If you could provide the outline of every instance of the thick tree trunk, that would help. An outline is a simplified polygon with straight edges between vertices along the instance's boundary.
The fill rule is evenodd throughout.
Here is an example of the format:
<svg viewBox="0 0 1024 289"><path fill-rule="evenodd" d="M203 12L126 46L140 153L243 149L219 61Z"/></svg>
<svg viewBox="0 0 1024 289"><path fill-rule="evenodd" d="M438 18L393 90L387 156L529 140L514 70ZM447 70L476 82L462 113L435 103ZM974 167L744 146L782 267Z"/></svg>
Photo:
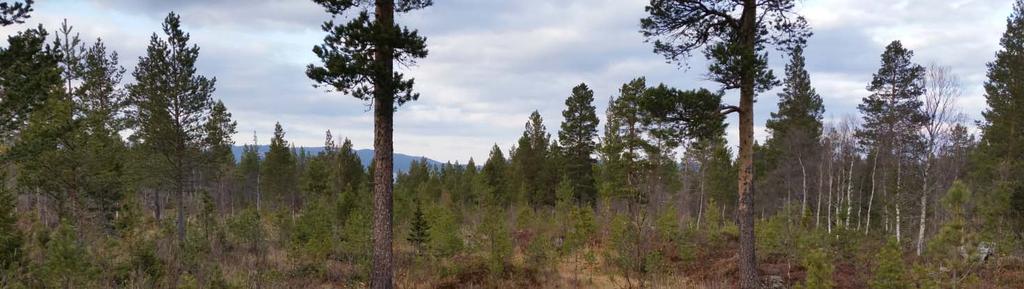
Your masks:
<svg viewBox="0 0 1024 289"><path fill-rule="evenodd" d="M745 67L741 79L739 111L739 133L740 145L738 161L739 166L738 179L738 196L737 211L739 222L739 257L738 262L739 284L741 289L754 289L759 287L755 248L755 238L753 213L754 209L753 164L753 128L755 72L752 67ZM742 55L743 63L754 63L756 36L756 0L744 0L744 7L742 13L739 35L741 44L744 50Z"/></svg>
<svg viewBox="0 0 1024 289"><path fill-rule="evenodd" d="M374 162L375 166L373 180L373 225L372 240L373 244L372 269L370 283L371 289L393 289L392 234L392 209L393 201L392 197L393 175L393 128L394 96L392 92L393 82L393 55L390 47L378 44L374 57L379 70L374 87ZM378 27L393 27L394 5L393 0L376 0L376 19Z"/></svg>

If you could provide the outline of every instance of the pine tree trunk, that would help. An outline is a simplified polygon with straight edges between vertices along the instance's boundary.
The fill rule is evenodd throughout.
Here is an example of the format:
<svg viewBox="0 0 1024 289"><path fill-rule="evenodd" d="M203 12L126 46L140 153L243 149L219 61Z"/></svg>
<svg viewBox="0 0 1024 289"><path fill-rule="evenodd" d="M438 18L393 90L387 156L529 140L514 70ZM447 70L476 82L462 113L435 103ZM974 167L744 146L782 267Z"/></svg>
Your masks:
<svg viewBox="0 0 1024 289"><path fill-rule="evenodd" d="M738 162L739 166L738 179L738 194L737 211L739 222L739 257L738 262L739 284L741 289L754 289L759 287L756 259L754 221L753 215L754 207L753 197L754 192L753 181L753 128L755 72L752 67L747 67L741 76L739 112L739 134L740 144ZM744 0L739 36L740 43L743 50L742 56L744 63L753 63L755 57L757 5L756 0Z"/></svg>
<svg viewBox="0 0 1024 289"><path fill-rule="evenodd" d="M392 238L392 209L393 201L392 196L393 174L393 130L394 96L391 92L393 73L393 55L390 47L378 44L374 57L379 70L374 88L374 160L375 166L373 180L373 225L372 240L373 244L372 269L370 283L371 289L393 289ZM376 0L376 15L377 27L393 27L394 5L393 0Z"/></svg>

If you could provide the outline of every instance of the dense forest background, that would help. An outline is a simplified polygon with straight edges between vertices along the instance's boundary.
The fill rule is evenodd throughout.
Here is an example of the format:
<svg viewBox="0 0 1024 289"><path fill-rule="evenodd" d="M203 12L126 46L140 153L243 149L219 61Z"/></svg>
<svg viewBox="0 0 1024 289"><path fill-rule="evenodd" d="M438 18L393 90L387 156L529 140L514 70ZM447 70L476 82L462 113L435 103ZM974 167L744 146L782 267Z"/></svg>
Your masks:
<svg viewBox="0 0 1024 289"><path fill-rule="evenodd" d="M20 27L0 49L0 288L361 288L373 284L378 237L376 189L387 187L389 215L389 284L401 288L724 288L747 286L743 259L749 254L759 286L774 288L1022 288L1024 278L1024 2L1016 1L983 85L988 106L978 122L969 121L955 103L963 94L963 80L943 64L917 64L912 49L896 39L884 49L856 116L825 121L826 109L805 68L803 18L780 16L792 9L792 1L765 1L762 12L782 22L762 27L766 35L783 31L790 41L770 41L752 32L748 59L740 43L740 21L726 14L719 23L692 18L696 10L711 18L725 1L652 1L640 29L670 61L686 56L697 46L714 61L707 70L721 88L678 88L647 82L642 75L622 85L612 98L599 100L585 82L565 89L562 123L547 123L538 111L524 117L523 133L512 147L493 146L487 159L452 164L391 153L389 130L386 150L357 150L350 140L326 130L322 147L300 148L288 141L286 124L276 124L271 140L231 138L239 133L228 107L215 97L216 78L198 73L199 47L182 28L182 16L169 13L130 73L101 39L83 41L69 22L57 27ZM312 50L324 63L310 65L306 75L317 83L374 103L374 115L388 120L401 104L419 97L400 73L381 73L361 41L384 41L399 51L387 61L410 66L428 54L422 36L396 25L394 34L375 34L382 7L360 2L318 0L328 13L342 15L362 6L348 24L325 23L325 43ZM750 96L781 86L777 110L769 114L767 140L751 143L750 169L744 170L742 150L729 146L725 137L729 113L750 113L744 105L723 104L726 89L744 89L743 77L752 76ZM18 27L32 14L33 1L0 2L0 25ZM787 46L785 70L777 78L766 68L765 46ZM671 45L671 32L680 27L724 35L683 34L706 42ZM391 14L427 7L431 1L398 1ZM744 252L744 214L751 216L753 248ZM606 111L596 111L596 101L607 101ZM745 200L744 175L752 177ZM379 185L393 176L392 187Z"/></svg>

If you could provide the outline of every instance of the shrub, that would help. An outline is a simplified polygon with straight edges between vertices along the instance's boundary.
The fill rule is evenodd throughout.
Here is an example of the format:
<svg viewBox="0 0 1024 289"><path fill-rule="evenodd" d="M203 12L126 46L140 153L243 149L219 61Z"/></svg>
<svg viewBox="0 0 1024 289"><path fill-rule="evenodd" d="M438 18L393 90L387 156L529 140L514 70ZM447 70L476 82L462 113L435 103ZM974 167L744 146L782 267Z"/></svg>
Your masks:
<svg viewBox="0 0 1024 289"><path fill-rule="evenodd" d="M442 257L448 257L457 253L463 249L464 245L462 237L459 232L460 226L455 215L449 208L442 206L432 206L426 213L428 219L433 220L433 225L429 228L430 242L430 246L435 254Z"/></svg>
<svg viewBox="0 0 1024 289"><path fill-rule="evenodd" d="M834 287L835 283L832 278L834 267L832 264L832 260L826 250L820 249L811 249L802 257L801 264L806 270L806 277L803 283L796 287L800 289L830 289Z"/></svg>
<svg viewBox="0 0 1024 289"><path fill-rule="evenodd" d="M486 212L483 221L479 228L481 235L485 236L488 250L488 255L487 266L489 270L494 276L503 273L506 266L512 253L512 243L509 232L508 226L506 223L504 210L499 208L493 208Z"/></svg>
<svg viewBox="0 0 1024 289"><path fill-rule="evenodd" d="M876 254L875 259L877 263L874 270L874 275L870 282L871 289L904 289L909 288L904 276L905 272L901 249L894 238L890 238L885 246Z"/></svg>

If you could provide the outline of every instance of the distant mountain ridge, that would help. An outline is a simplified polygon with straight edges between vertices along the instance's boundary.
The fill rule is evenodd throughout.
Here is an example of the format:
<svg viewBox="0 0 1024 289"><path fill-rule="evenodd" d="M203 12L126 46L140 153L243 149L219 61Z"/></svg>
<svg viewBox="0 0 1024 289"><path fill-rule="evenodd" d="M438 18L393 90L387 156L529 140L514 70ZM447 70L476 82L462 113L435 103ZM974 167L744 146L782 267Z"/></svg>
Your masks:
<svg viewBox="0 0 1024 289"><path fill-rule="evenodd" d="M415 156L398 153L394 153L394 167L393 169L396 173L400 171L407 171L414 160L426 159L427 163L432 166L439 166L443 164L438 161L427 158L423 156ZM373 157L374 149L359 149L355 151L365 169L368 167ZM325 149L322 147L296 147L295 150L304 149L307 154L315 156ZM231 147L236 161L240 160L243 152L243 146L236 146ZM260 145L257 150L261 156L265 154L269 151L269 145Z"/></svg>

